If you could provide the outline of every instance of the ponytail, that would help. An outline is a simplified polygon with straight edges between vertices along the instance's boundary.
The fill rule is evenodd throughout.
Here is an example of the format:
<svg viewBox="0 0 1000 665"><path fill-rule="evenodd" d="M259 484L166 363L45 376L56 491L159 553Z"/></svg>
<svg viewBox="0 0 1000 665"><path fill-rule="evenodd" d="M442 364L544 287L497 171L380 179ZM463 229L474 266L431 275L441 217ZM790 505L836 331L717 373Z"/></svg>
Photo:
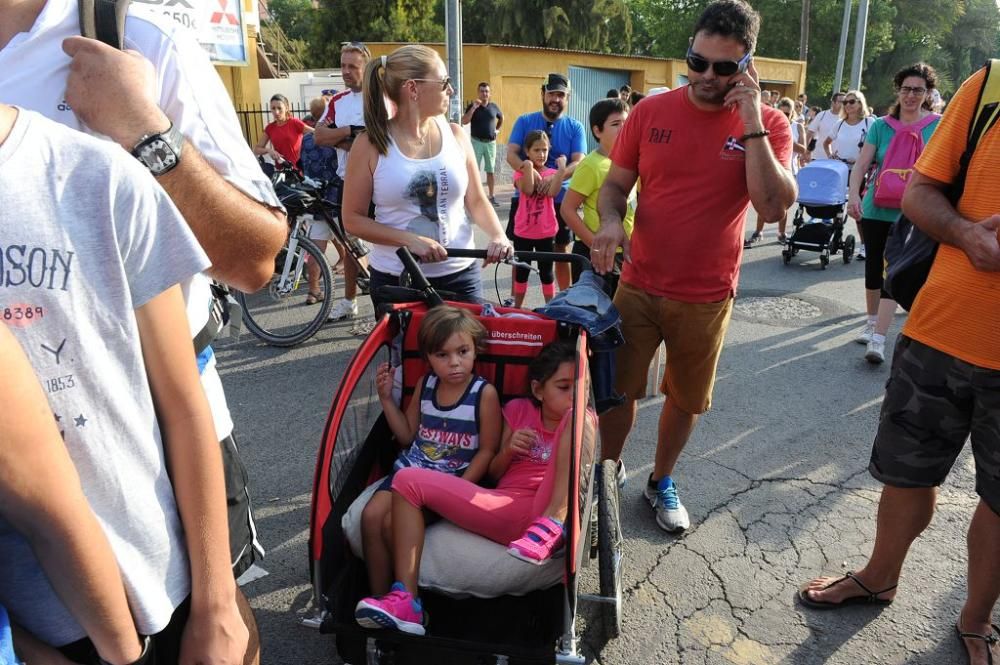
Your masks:
<svg viewBox="0 0 1000 665"><path fill-rule="evenodd" d="M426 46L413 44L398 48L389 55L374 58L368 62L364 73L363 84L363 97L365 125L369 141L373 144L380 155L387 155L389 144L389 114L385 100L389 99L399 107L401 103L401 88L405 81L427 77L428 72L441 60L436 52Z"/></svg>
<svg viewBox="0 0 1000 665"><path fill-rule="evenodd" d="M384 80L388 59L385 55L371 59L367 64L363 81L363 101L365 126L369 141L373 144L380 155L387 155L389 141L388 112L385 101L386 94Z"/></svg>

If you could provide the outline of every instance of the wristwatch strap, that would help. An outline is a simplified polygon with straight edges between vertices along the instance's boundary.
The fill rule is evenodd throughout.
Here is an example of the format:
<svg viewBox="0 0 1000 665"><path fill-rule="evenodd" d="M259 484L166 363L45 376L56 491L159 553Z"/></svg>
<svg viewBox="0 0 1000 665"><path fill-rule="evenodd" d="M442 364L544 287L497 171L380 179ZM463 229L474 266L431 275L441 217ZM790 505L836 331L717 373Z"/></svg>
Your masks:
<svg viewBox="0 0 1000 665"><path fill-rule="evenodd" d="M139 658L128 665L152 665L155 663L154 650L154 646L150 636L143 636L143 648ZM98 658L99 665L111 665L105 660Z"/></svg>

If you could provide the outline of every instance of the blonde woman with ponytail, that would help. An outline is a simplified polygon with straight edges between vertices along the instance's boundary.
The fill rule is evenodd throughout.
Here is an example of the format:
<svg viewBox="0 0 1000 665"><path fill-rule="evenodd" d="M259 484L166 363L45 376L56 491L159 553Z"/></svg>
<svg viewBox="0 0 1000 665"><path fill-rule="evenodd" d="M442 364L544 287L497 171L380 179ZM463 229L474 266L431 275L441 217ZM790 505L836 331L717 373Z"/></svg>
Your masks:
<svg viewBox="0 0 1000 665"><path fill-rule="evenodd" d="M433 287L454 293L459 301L482 302L482 281L479 269L471 259L448 258L447 248L474 248L473 222L489 236L486 263L496 262L512 254L513 249L481 185L470 140L459 126L444 119L453 90L444 62L434 51L421 45L407 45L386 56L371 59L365 71L363 84L365 131L356 138L346 172L343 202L343 218L347 231L373 244L370 256L371 294L377 317L382 300L377 296L379 287L397 283L403 268L394 251L404 245L424 262L422 268ZM390 117L388 102L395 106L395 113ZM369 214L370 204L374 204L374 219Z"/></svg>

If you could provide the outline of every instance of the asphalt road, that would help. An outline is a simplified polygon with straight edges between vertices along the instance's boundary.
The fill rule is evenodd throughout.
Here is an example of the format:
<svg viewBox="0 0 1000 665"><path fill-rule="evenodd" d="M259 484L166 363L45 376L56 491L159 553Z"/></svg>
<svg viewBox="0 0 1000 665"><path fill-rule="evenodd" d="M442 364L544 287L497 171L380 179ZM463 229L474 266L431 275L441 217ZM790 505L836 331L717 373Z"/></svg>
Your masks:
<svg viewBox="0 0 1000 665"><path fill-rule="evenodd" d="M719 368L713 408L700 421L674 473L693 526L679 538L660 531L641 491L651 467L661 397L645 399L623 457L630 473L621 508L625 540L625 626L622 638L603 643L598 630L586 631L592 610L582 611L583 649L592 661L604 664L881 664L934 665L965 662L953 629L965 592L965 531L976 503L971 457L964 453L943 489L935 522L911 550L895 604L885 609L858 608L837 612L806 611L792 600L797 586L811 577L860 567L871 548L879 486L865 472L889 365L869 366L852 336L863 323L863 263L843 264L838 256L821 272L816 254L802 254L788 267L782 265L774 228L769 227L763 244L745 253L740 293ZM216 350L251 480L261 538L269 551L263 566L270 574L246 586L260 626L264 665L340 663L331 638L299 624L311 612L307 557L309 503L318 441L338 381L360 338L350 335L351 323L329 324L303 346L288 350L267 347L248 335ZM501 270L501 290L509 288L509 270ZM596 591L593 567L584 590ZM890 339L903 323L899 315Z"/></svg>

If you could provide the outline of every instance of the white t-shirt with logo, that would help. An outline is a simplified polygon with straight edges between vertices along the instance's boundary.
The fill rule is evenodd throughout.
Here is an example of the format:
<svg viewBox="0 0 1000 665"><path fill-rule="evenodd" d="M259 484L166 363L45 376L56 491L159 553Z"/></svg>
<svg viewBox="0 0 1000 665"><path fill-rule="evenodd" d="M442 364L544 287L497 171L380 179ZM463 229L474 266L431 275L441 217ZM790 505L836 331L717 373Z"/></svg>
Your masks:
<svg viewBox="0 0 1000 665"><path fill-rule="evenodd" d="M0 150L0 253L4 258L0 279L0 315L28 356L45 393L89 502L116 555L131 609L140 633L155 634L166 626L177 605L190 593L189 562L146 373L134 310L172 286L204 270L210 263L177 209L146 169L116 146L69 129L33 113L20 109L13 129ZM46 642L60 647L86 635L56 596L27 542L4 520L0 519L0 601L15 621Z"/></svg>
<svg viewBox="0 0 1000 665"><path fill-rule="evenodd" d="M205 158L225 179L255 200L276 208L281 206L239 129L240 125L227 93L204 51L186 30L166 19L162 23L131 15L126 22L125 47L138 51L151 61L157 74L155 83L157 100L161 109ZM64 97L71 59L62 51L62 41L68 37L79 35L78 0L48 0L31 30L14 36L0 52L0 101L32 110L71 128L88 131L66 103ZM202 382L211 406L217 434L220 441L232 433L233 425L213 355L202 370ZM193 338L207 323L212 300L209 278L196 275L183 286Z"/></svg>
<svg viewBox="0 0 1000 665"><path fill-rule="evenodd" d="M819 113L808 126L808 131L813 132L816 142L816 146L811 154L812 159L828 159L823 147L824 141L828 138L841 120L837 114L828 109Z"/></svg>

